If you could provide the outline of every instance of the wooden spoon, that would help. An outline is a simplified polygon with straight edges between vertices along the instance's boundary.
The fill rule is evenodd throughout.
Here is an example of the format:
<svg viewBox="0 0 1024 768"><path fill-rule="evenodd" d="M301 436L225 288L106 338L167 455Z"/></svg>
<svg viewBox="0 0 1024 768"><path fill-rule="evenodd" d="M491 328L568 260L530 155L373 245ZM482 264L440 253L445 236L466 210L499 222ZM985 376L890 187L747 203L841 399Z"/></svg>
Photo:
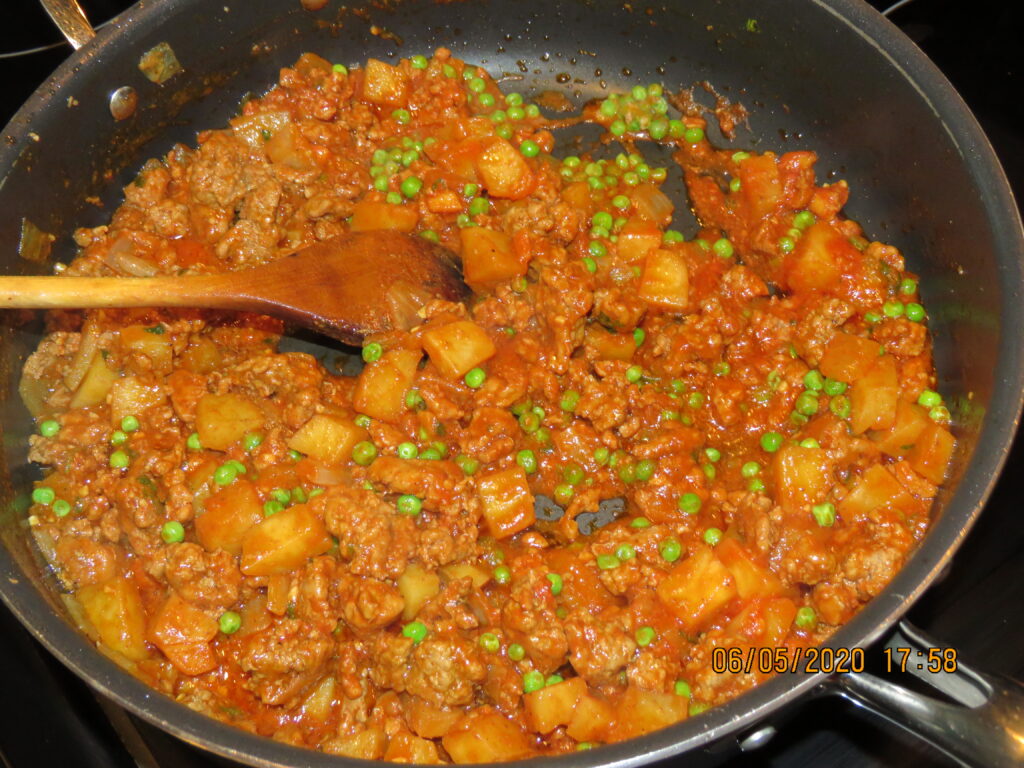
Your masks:
<svg viewBox="0 0 1024 768"><path fill-rule="evenodd" d="M312 329L349 344L358 345L368 335L393 329L410 327L418 322L417 310L434 297L458 302L469 294L453 253L420 237L384 230L346 234L308 247L270 263L237 271L210 275L143 277L0 277L0 308L79 308L178 307L242 310L269 314Z"/></svg>

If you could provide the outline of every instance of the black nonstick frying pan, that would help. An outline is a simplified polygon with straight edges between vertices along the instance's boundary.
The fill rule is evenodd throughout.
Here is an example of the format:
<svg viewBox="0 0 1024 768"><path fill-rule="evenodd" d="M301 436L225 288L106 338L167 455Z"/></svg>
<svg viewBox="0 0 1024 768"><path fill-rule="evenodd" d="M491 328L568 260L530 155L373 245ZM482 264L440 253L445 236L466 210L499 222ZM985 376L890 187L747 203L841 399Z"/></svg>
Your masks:
<svg viewBox="0 0 1024 768"><path fill-rule="evenodd" d="M732 142L739 148L817 150L820 172L849 180L854 193L846 212L875 237L899 245L918 274L930 314L941 390L952 407L959 445L951 480L936 502L934 526L914 556L889 587L831 639L833 648L867 647L889 633L889 646L927 650L937 644L905 625L890 629L947 564L979 513L1003 463L1019 417L1024 373L1018 330L1024 323L1024 234L1008 185L981 130L948 82L901 33L860 0L679 0L652 5L596 0L511 0L331 2L312 12L295 0L143 0L90 39L84 25L75 33L82 47L35 94L4 131L0 143L0 231L4 238L3 270L9 274L41 273L47 265L20 259L14 248L24 219L57 236L51 259L66 261L74 256L73 228L103 224L143 159L164 153L176 142L192 143L197 129L223 125L248 92L261 92L276 80L277 71L308 50L347 63L427 52L443 44L457 55L518 79L516 91L562 90L578 105L609 90L657 80L674 89L705 80L750 109L750 119ZM548 760L552 767L635 766L683 752L695 766L732 739L755 745L761 724L778 717L795 698L834 691L913 730L961 761L988 766L1024 763L1024 701L1016 684L961 668L958 673L920 676L958 704L943 703L870 675L809 673L780 676L748 694L682 724L624 743ZM3 375L0 534L0 596L39 640L86 681L131 711L196 745L249 765L335 766L348 762L252 736L184 708L121 671L76 630L26 531L23 501L35 471L24 459L32 425L15 392L19 367L39 338L39 326L9 314L0 318ZM161 41L170 44L185 69L162 86L149 82L137 68L139 57Z"/></svg>

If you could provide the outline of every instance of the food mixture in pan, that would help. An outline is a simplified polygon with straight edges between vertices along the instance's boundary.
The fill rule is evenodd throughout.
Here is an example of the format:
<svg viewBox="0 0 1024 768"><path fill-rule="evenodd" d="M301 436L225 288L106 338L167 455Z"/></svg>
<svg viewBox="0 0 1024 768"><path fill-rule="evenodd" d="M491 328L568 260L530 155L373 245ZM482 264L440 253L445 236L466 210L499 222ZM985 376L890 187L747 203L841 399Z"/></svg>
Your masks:
<svg viewBox="0 0 1024 768"><path fill-rule="evenodd" d="M283 327L271 318L204 311L132 310L51 313L48 334L26 364L20 390L39 427L29 457L44 467L29 516L37 538L67 589L74 612L99 647L142 679L193 709L259 734L335 754L413 762L504 760L590 748L659 729L729 700L825 639L885 587L923 536L955 442L934 377L925 309L897 248L872 240L841 213L849 188L815 182L813 151L750 153L712 147L701 110L651 84L592 103L582 117L606 128L605 158L552 155L558 121L444 50L353 70L308 53L226 126L143 166L108 225L75 232L80 251L66 275L206 274L249 267L350 231L391 229L434 240L460 255L472 302L427 304L419 326L366 340L358 376L335 376L309 355L278 351ZM671 228L674 204L658 187L681 172L702 229L686 236ZM664 169L644 160L652 141L672 146L676 163Z"/></svg>

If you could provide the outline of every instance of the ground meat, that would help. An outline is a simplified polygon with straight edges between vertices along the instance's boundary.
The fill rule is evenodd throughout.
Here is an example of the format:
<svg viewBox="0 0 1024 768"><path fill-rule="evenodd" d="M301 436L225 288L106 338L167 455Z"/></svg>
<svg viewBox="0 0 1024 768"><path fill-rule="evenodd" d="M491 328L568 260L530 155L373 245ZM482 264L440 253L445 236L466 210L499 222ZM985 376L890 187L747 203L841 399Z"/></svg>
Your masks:
<svg viewBox="0 0 1024 768"><path fill-rule="evenodd" d="M223 550L207 552L195 544L184 542L169 546L164 574L168 582L181 598L204 609L224 609L234 604L238 599L241 582L241 576L234 557Z"/></svg>
<svg viewBox="0 0 1024 768"><path fill-rule="evenodd" d="M370 578L350 578L343 583L340 590L341 616L351 628L358 631L381 628L391 623L402 611L405 602L396 588L385 582Z"/></svg>
<svg viewBox="0 0 1024 768"><path fill-rule="evenodd" d="M239 664L249 675L246 687L253 691L266 705L285 706L314 683L334 649L333 641L314 626L298 619L280 619L267 629L250 635L245 638Z"/></svg>
<svg viewBox="0 0 1024 768"><path fill-rule="evenodd" d="M66 536L56 542L56 553L63 566L63 575L78 588L89 585L102 583L114 577L117 573L117 549L109 544L97 542L85 537L77 536Z"/></svg>
<svg viewBox="0 0 1024 768"><path fill-rule="evenodd" d="M635 653L637 646L634 640L619 623L606 617L594 617L584 612L576 612L567 618L564 625L569 647L569 661L577 674L593 685L609 685L617 683L619 672L625 668Z"/></svg>
<svg viewBox="0 0 1024 768"><path fill-rule="evenodd" d="M410 693L416 695L433 704L445 706L463 706L473 701L477 684L485 678L486 670L478 647L471 643L454 639L428 639L413 648L408 660L409 665L405 678L405 688Z"/></svg>
<svg viewBox="0 0 1024 768"><path fill-rule="evenodd" d="M465 475L454 463L443 461L417 460L404 460L396 457L382 456L370 466L369 477L373 482L382 484L394 493L415 495L422 499L427 508L455 512L463 506L461 495Z"/></svg>
<svg viewBox="0 0 1024 768"><path fill-rule="evenodd" d="M339 551L351 573L382 579L399 576L415 550L415 525L409 517L396 515L393 508L370 491L343 486L335 486L316 500L317 507L321 509L328 529L338 540Z"/></svg>

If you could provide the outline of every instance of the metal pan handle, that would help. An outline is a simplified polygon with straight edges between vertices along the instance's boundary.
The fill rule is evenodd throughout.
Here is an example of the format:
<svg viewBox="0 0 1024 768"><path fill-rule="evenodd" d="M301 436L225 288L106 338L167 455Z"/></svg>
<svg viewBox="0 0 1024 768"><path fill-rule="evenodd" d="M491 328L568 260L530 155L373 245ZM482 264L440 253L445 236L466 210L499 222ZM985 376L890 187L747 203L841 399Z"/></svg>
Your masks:
<svg viewBox="0 0 1024 768"><path fill-rule="evenodd" d="M79 49L93 38L96 33L77 0L41 0L42 5L51 19L75 50Z"/></svg>
<svg viewBox="0 0 1024 768"><path fill-rule="evenodd" d="M881 717L926 741L963 765L987 768L1018 767L1024 764L1024 685L1008 678L979 672L958 661L954 650L946 648L904 621L900 623L886 644L890 657L898 668L908 672L957 703L953 704L918 693L870 674L842 674L829 681L831 690L856 705Z"/></svg>

